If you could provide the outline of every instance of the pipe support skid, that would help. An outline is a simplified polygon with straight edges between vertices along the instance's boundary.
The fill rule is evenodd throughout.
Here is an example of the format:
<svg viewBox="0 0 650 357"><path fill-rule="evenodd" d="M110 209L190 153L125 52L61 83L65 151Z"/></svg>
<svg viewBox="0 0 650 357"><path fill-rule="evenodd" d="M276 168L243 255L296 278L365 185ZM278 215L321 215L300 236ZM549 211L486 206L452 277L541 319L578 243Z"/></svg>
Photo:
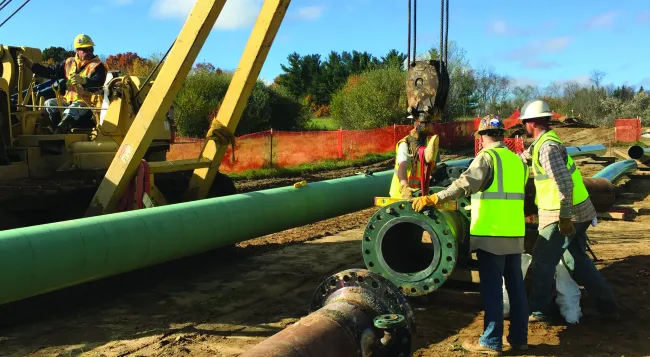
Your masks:
<svg viewBox="0 0 650 357"><path fill-rule="evenodd" d="M634 145L629 147L627 152L629 157L632 159L637 160L643 163L647 163L650 159L650 148L646 147L643 147L639 145Z"/></svg>
<svg viewBox="0 0 650 357"><path fill-rule="evenodd" d="M362 175L312 183L300 188L285 187L93 217L9 230L0 232L0 305L60 289L180 258L291 228L371 207L374 197L384 195L388 190L392 176L392 170L367 176Z"/></svg>
<svg viewBox="0 0 650 357"><path fill-rule="evenodd" d="M367 357L406 357L411 355L412 343L412 334L416 331L412 310L405 297L392 282L381 276L365 269L350 269L338 273L324 280L313 295L310 314L242 354L241 357Z"/></svg>
<svg viewBox="0 0 650 357"><path fill-rule="evenodd" d="M414 211L409 202L403 201L396 202L382 208L373 215L365 228L362 246L364 261L368 269L382 275L392 281L406 296L417 296L426 294L439 288L447 279L454 269L458 259L458 252L468 248L468 243L465 238L468 234L470 212L464 208L470 205L467 198L458 199L459 211L444 211L429 207L420 213ZM430 193L443 191L444 187L431 187Z"/></svg>

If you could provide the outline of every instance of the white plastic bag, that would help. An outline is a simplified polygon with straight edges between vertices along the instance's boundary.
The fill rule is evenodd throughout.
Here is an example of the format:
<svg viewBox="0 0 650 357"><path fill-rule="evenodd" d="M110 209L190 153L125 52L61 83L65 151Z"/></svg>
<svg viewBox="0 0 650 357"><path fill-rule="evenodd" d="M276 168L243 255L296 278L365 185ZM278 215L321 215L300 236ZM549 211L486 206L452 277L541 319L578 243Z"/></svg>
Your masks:
<svg viewBox="0 0 650 357"><path fill-rule="evenodd" d="M504 313L504 317L508 317L510 309L509 299L504 279L502 279L502 286ZM522 275L525 277L527 270L530 265L532 260L532 256L524 253L521 258L521 263Z"/></svg>
<svg viewBox="0 0 650 357"><path fill-rule="evenodd" d="M556 300L561 314L568 323L574 324L579 322L579 320L582 316L580 305L580 300L581 294L579 286L571 277L568 271L562 262L560 261L556 268L556 289L557 293Z"/></svg>

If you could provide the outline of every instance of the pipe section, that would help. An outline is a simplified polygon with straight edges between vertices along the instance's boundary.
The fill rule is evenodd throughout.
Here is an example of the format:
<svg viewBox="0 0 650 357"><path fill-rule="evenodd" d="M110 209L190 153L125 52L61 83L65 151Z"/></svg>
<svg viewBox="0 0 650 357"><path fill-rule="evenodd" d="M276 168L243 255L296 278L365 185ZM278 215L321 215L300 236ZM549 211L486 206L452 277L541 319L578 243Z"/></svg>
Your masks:
<svg viewBox="0 0 650 357"><path fill-rule="evenodd" d="M634 145L629 147L627 152L629 157L632 159L637 160L643 163L650 161L650 148L646 147L643 147L639 145Z"/></svg>
<svg viewBox="0 0 650 357"><path fill-rule="evenodd" d="M367 270L359 269L351 269L336 274L324 280L313 295L310 314L242 354L241 357L354 357L360 356L369 357L410 356L412 347L412 334L415 330L412 310L406 299L388 279Z"/></svg>
<svg viewBox="0 0 650 357"><path fill-rule="evenodd" d="M302 225L372 207L374 197L387 195L394 170L387 170L366 176L362 175L312 183L302 188L286 187L164 206L9 230L0 231L0 305L83 283L169 261ZM461 170L471 162L472 158L445 162L447 169ZM104 150L82 144L81 150Z"/></svg>
<svg viewBox="0 0 650 357"><path fill-rule="evenodd" d="M386 196L392 177L392 170L367 176L363 175L312 183L303 188L285 187L100 216L10 230L0 231L0 305L86 282L157 264L295 227L371 207L375 196Z"/></svg>
<svg viewBox="0 0 650 357"><path fill-rule="evenodd" d="M566 147L568 155L572 156L572 158L581 157L593 157L605 155L606 151L606 147L602 144L598 144L594 145L574 146Z"/></svg>
<svg viewBox="0 0 650 357"><path fill-rule="evenodd" d="M624 160L609 165L599 172L592 177L595 178L603 178L614 184L623 177L637 170L638 166L635 160Z"/></svg>

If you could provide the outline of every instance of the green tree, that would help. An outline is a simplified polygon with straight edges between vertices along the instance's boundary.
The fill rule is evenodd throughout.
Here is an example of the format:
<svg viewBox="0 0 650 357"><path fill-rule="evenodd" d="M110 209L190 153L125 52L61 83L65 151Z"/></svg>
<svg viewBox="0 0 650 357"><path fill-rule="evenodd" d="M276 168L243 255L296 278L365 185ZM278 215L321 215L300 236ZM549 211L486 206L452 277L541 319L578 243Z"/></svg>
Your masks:
<svg viewBox="0 0 650 357"><path fill-rule="evenodd" d="M346 86L334 95L331 104L332 116L337 119L342 127L350 129L364 129L381 127L397 123L401 123L405 116L406 100L405 83L407 74L399 68L391 67L384 67L378 69L367 71L357 77L351 77Z"/></svg>
<svg viewBox="0 0 650 357"><path fill-rule="evenodd" d="M63 61L67 58L75 56L75 51L67 50L62 47L52 47L45 48L42 52L43 62L48 62L48 60L52 60L51 62L57 63Z"/></svg>

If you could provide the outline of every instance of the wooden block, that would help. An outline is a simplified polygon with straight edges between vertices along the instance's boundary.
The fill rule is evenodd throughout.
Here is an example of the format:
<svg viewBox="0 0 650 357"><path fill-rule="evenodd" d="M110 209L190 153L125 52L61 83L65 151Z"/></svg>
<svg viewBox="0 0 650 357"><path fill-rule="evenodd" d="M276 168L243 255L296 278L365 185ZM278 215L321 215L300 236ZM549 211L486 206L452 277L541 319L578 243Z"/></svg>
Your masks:
<svg viewBox="0 0 650 357"><path fill-rule="evenodd" d="M603 219L618 220L626 220L627 216L625 212L605 212L603 213L598 213L597 215L598 217Z"/></svg>

